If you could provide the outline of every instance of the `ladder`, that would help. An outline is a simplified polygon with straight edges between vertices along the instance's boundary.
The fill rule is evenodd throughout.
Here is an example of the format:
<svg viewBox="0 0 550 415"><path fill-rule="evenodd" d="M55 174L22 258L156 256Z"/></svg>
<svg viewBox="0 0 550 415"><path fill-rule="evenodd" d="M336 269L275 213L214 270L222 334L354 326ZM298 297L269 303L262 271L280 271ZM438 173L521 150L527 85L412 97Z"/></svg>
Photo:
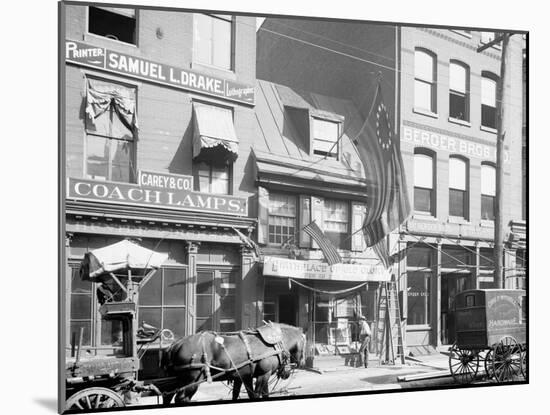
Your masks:
<svg viewBox="0 0 550 415"><path fill-rule="evenodd" d="M375 329L375 338L376 352L379 358L379 364L396 364L396 360L400 359L401 364L405 363L400 306L399 307L397 283L392 275L392 281L381 283L379 293L377 315L377 323Z"/></svg>

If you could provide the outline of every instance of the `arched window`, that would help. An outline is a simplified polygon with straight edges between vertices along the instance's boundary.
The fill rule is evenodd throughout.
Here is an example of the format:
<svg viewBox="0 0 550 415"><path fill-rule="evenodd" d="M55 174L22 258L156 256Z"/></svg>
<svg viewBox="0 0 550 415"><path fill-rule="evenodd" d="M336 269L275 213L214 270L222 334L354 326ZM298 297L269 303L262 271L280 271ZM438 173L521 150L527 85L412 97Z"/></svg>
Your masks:
<svg viewBox="0 0 550 415"><path fill-rule="evenodd" d="M456 157L450 157L449 162L449 215L466 219L467 219L469 211L468 182L468 162L462 158Z"/></svg>
<svg viewBox="0 0 550 415"><path fill-rule="evenodd" d="M458 61L451 61L450 66L449 102L449 117L456 119L466 121L470 121L469 112L469 70L468 66Z"/></svg>
<svg viewBox="0 0 550 415"><path fill-rule="evenodd" d="M496 93L498 76L486 71L482 72L481 87L481 125L485 127L496 129Z"/></svg>
<svg viewBox="0 0 550 415"><path fill-rule="evenodd" d="M435 211L434 168L434 156L424 152L415 152L414 157L414 211L426 213L435 216Z"/></svg>
<svg viewBox="0 0 550 415"><path fill-rule="evenodd" d="M437 60L435 55L423 49L416 48L415 51L415 75L414 98L414 108L417 109L434 113L437 112L436 98L437 92L437 83L436 64Z"/></svg>
<svg viewBox="0 0 550 415"><path fill-rule="evenodd" d="M482 164L481 169L481 219L494 221L495 217L495 207L496 185L496 169L493 165L487 164Z"/></svg>

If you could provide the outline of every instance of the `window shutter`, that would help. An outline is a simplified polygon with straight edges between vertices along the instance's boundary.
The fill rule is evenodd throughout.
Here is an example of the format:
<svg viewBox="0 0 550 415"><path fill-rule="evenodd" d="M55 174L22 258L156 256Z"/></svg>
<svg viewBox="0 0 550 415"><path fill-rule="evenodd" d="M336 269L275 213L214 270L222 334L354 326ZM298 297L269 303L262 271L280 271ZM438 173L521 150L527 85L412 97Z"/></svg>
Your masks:
<svg viewBox="0 0 550 415"><path fill-rule="evenodd" d="M311 221L315 220L320 229L324 231L324 222L323 218L324 204L324 199L313 196L311 198ZM311 242L312 248L319 249L318 244L312 240Z"/></svg>
<svg viewBox="0 0 550 415"><path fill-rule="evenodd" d="M262 187L258 187L258 242L261 244L267 244L268 240L268 217L269 213L268 209L269 203L269 192L266 188Z"/></svg>
<svg viewBox="0 0 550 415"><path fill-rule="evenodd" d="M362 203L356 202L352 202L352 218L351 222L352 240L351 247L352 251L356 251L361 252L366 249L366 245L363 233L360 229L362 228L365 219L366 213L366 205Z"/></svg>
<svg viewBox="0 0 550 415"><path fill-rule="evenodd" d="M299 229L302 229L303 227L311 222L311 196L301 195L299 197ZM311 239L309 235L302 230L301 230L299 234L299 248L307 248L311 247Z"/></svg>

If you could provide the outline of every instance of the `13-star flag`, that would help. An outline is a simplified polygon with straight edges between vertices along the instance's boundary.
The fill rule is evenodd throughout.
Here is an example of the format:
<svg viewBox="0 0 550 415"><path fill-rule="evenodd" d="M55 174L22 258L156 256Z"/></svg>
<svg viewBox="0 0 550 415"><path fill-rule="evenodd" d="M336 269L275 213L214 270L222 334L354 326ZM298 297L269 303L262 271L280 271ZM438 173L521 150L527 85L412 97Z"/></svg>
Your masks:
<svg viewBox="0 0 550 415"><path fill-rule="evenodd" d="M356 146L365 171L367 182L367 211L363 226L363 232L368 248L378 243L384 243L384 237L394 230L407 219L411 211L407 190L403 165L399 147L399 138L395 136L388 111L385 105L381 84L378 83L372 109L368 118L359 133L353 141Z"/></svg>

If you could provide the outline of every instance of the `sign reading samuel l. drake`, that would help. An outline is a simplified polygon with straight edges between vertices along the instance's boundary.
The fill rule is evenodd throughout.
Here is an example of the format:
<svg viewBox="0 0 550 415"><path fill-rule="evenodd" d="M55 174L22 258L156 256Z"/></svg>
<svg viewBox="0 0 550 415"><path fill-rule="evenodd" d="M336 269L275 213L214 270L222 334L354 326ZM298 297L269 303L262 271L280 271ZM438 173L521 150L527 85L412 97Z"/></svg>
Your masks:
<svg viewBox="0 0 550 415"><path fill-rule="evenodd" d="M370 281L390 281L390 274L382 265L352 264L345 264L339 263L331 266L327 263L299 260L295 260L269 256L265 256L263 266L263 275L276 277L321 280L348 281L357 281L361 282Z"/></svg>
<svg viewBox="0 0 550 415"><path fill-rule="evenodd" d="M249 104L254 104L254 86L246 85L225 79L152 61L105 48L94 46L81 42L65 40L66 61L80 65L92 67L136 78L213 96Z"/></svg>
<svg viewBox="0 0 550 415"><path fill-rule="evenodd" d="M142 183L141 187L137 184L90 180L91 179L68 178L67 198L71 199L97 201L111 203L153 207L227 214L231 215L246 216L248 212L246 199L237 197L197 192L178 188L177 183L170 187L170 177L166 175L167 181L162 186L158 183ZM145 177L141 177L142 182Z"/></svg>

